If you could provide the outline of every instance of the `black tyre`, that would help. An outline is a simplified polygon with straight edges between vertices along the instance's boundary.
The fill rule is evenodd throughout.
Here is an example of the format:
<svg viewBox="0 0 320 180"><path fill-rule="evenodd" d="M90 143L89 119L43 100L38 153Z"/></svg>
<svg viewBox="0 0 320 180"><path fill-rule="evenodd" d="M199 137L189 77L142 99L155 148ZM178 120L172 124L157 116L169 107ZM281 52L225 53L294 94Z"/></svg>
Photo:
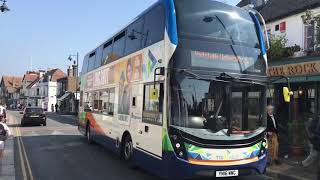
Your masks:
<svg viewBox="0 0 320 180"><path fill-rule="evenodd" d="M46 122L45 123L44 121L43 126L46 126Z"/></svg>
<svg viewBox="0 0 320 180"><path fill-rule="evenodd" d="M90 123L87 123L86 133L87 141L88 144L92 144L93 143L91 135L91 132Z"/></svg>
<svg viewBox="0 0 320 180"><path fill-rule="evenodd" d="M124 139L123 143L122 144L122 152L121 150L122 158L126 161L132 161L133 157L133 145L132 140L130 136L131 135L127 135Z"/></svg>

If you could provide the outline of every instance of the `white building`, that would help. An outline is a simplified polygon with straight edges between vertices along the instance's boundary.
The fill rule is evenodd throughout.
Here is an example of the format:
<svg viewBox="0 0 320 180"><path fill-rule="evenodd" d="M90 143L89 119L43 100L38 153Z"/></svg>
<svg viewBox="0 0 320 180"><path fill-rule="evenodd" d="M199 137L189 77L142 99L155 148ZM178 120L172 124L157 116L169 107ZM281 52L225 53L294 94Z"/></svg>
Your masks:
<svg viewBox="0 0 320 180"><path fill-rule="evenodd" d="M279 56L269 57L268 75L272 79L273 87L268 89L268 103L275 106L275 111L279 120L279 126L284 127L279 131L280 149L280 155L286 155L291 152L292 155L298 154L308 147L308 141L305 135L304 124L312 117L320 113L320 51L317 39L320 39L320 33L317 32L317 24L314 18L309 18L309 22L305 23L304 18L307 12L312 12L313 17L320 14L320 0L268 0L265 4L256 8L262 15L266 21L268 32L273 38L282 35L286 35L287 43L286 48L275 46L271 47L270 55L279 50L285 50L283 54ZM288 82L284 79L278 79L284 76L289 77L290 89L293 93L290 104L283 101L283 86L288 86ZM300 46L300 50L292 54L296 49L289 48L295 45ZM244 1L248 2L253 0L244 0L237 5L244 6L248 5Z"/></svg>
<svg viewBox="0 0 320 180"><path fill-rule="evenodd" d="M48 71L41 76L33 82L27 87L28 91L28 105L40 107L42 107L45 111L52 112L52 104L54 107L56 103L57 105L57 80L66 76L64 72L59 69L53 69Z"/></svg>
<svg viewBox="0 0 320 180"><path fill-rule="evenodd" d="M303 21L302 16L306 14L306 10L299 13L284 17L272 20L272 21L267 22L267 27L268 33L272 35L273 36L285 35L287 39L287 43L286 46L291 46L298 45L301 47L301 51L313 51L315 47L315 36L316 34L315 23L310 23L312 24L305 25ZM320 8L318 7L319 8L310 9L315 15L319 15L320 13Z"/></svg>
<svg viewBox="0 0 320 180"><path fill-rule="evenodd" d="M306 14L307 10L311 10L314 16L320 15L320 0L242 0L237 6L243 7L249 4L254 5L257 10L262 14L266 22L269 35L273 36L285 35L287 40L286 47L297 45L301 47L301 52L308 51L314 51L316 47L315 48L316 23L311 23L307 25L303 22L302 16Z"/></svg>

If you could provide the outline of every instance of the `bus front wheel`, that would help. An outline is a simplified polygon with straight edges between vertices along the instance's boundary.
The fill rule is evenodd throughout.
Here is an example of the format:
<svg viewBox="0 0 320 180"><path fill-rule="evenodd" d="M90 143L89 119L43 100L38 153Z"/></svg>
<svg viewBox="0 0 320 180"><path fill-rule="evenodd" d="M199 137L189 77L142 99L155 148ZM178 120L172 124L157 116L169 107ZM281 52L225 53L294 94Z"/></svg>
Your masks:
<svg viewBox="0 0 320 180"><path fill-rule="evenodd" d="M131 161L133 156L133 145L132 140L130 136L131 135L127 135L124 139L124 141L122 145L122 156L125 161Z"/></svg>

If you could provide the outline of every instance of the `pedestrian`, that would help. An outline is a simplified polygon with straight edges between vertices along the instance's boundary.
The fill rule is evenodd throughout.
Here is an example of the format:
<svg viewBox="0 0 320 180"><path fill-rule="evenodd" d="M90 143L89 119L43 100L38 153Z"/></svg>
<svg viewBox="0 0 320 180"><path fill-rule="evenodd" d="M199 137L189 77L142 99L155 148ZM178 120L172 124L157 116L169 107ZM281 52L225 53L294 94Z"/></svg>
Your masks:
<svg viewBox="0 0 320 180"><path fill-rule="evenodd" d="M0 121L4 121L6 124L6 107L2 104L0 104Z"/></svg>
<svg viewBox="0 0 320 180"><path fill-rule="evenodd" d="M320 116L317 115L316 117L312 118L310 118L306 124L306 133L308 137L310 150L309 155L305 160L300 163L301 165L302 166L306 168L310 166L314 163L316 162L318 167L317 168L317 175L318 180L320 180L320 136Z"/></svg>
<svg viewBox="0 0 320 180"><path fill-rule="evenodd" d="M57 104L56 103L55 108L56 113L58 113L58 109L59 105Z"/></svg>
<svg viewBox="0 0 320 180"><path fill-rule="evenodd" d="M51 112L54 112L54 104L52 104L51 107Z"/></svg>
<svg viewBox="0 0 320 180"><path fill-rule="evenodd" d="M11 132L8 126L2 121L0 121L0 160L3 156L3 154L5 147L5 141L10 135L11 137Z"/></svg>
<svg viewBox="0 0 320 180"><path fill-rule="evenodd" d="M281 164L278 158L279 147L278 134L278 126L279 128L278 122L274 114L274 108L272 105L268 105L270 106L267 106L267 128L268 144L269 148L268 155L268 162L271 166L272 165L275 163L277 165Z"/></svg>

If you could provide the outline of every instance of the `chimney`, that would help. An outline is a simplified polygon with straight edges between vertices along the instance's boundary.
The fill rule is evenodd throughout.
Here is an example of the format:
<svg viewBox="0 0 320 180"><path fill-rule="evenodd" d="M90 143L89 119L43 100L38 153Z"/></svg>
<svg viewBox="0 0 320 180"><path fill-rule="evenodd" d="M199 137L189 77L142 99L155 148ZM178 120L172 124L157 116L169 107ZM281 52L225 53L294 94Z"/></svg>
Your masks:
<svg viewBox="0 0 320 180"><path fill-rule="evenodd" d="M73 68L70 66L69 65L67 72L67 76L69 77L73 77Z"/></svg>
<svg viewBox="0 0 320 180"><path fill-rule="evenodd" d="M45 73L45 71L43 70L39 70L39 78L42 78Z"/></svg>
<svg viewBox="0 0 320 180"><path fill-rule="evenodd" d="M77 65L75 63L73 66L72 64L73 76L73 77L77 77Z"/></svg>

